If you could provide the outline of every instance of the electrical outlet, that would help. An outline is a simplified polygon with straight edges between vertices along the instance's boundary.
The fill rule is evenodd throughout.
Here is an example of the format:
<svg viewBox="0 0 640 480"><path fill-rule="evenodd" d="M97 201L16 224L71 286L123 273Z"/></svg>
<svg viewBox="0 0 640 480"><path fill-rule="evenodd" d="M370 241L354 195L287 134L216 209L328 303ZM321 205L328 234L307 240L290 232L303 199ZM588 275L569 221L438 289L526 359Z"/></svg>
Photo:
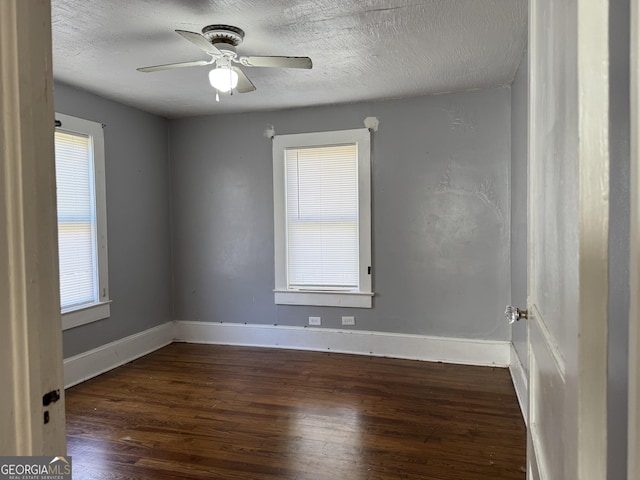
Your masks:
<svg viewBox="0 0 640 480"><path fill-rule="evenodd" d="M321 325L321 317L311 317L310 315L309 320L309 325L313 325L317 326Z"/></svg>
<svg viewBox="0 0 640 480"><path fill-rule="evenodd" d="M342 325L355 325L355 317L353 316L342 316Z"/></svg>

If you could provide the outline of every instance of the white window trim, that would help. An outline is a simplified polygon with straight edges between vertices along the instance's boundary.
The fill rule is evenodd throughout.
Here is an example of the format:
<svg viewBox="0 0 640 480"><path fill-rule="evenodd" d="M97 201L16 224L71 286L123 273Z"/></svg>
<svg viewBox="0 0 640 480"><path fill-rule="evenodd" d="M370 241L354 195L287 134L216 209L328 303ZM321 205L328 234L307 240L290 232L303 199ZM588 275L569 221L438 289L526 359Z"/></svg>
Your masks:
<svg viewBox="0 0 640 480"><path fill-rule="evenodd" d="M274 298L276 304L372 308L372 293L371 257L371 162L370 133L368 129L358 129L283 135L276 135L273 140L274 221L275 263L275 281ZM330 145L343 143L358 143L358 190L359 238L359 291L292 290L287 288L287 263L285 171L285 161L284 150L288 148Z"/></svg>
<svg viewBox="0 0 640 480"><path fill-rule="evenodd" d="M56 113L55 118L62 123L58 130L88 135L93 138L93 166L95 186L96 224L97 231L96 235L98 258L98 279L100 300L95 304L62 311L62 329L66 330L110 317L110 302L108 280L107 231L104 139L103 126L99 123L63 114Z"/></svg>

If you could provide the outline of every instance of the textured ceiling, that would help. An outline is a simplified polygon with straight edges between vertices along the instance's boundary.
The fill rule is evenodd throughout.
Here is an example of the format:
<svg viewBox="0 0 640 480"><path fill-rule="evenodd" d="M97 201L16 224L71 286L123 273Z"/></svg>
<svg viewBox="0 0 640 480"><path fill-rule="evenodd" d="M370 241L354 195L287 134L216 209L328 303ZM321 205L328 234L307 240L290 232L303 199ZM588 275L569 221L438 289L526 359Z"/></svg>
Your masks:
<svg viewBox="0 0 640 480"><path fill-rule="evenodd" d="M172 118L196 115L263 110L386 99L498 86L512 83L526 42L526 0L111 0L52 0L53 54L54 76L57 80L146 111ZM208 83L208 67L197 67L149 73L136 72L136 67L194 60L207 60L207 55L175 33L175 28L199 32L208 24L231 24L246 31L244 42L237 48L240 55L310 56L313 62L313 70L258 68L242 67L258 89L254 92L224 96L216 104L214 91Z"/></svg>

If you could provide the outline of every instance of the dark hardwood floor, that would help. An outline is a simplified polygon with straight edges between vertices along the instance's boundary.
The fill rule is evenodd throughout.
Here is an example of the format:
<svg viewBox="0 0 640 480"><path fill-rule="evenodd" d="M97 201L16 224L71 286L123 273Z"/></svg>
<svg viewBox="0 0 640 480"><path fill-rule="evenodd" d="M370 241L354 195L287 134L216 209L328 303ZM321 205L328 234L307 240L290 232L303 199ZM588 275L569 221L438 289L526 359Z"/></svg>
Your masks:
<svg viewBox="0 0 640 480"><path fill-rule="evenodd" d="M329 353L176 343L66 391L68 454L73 456L73 479L288 479L311 480L392 479L467 480L524 479L526 432L507 368L478 367Z"/></svg>

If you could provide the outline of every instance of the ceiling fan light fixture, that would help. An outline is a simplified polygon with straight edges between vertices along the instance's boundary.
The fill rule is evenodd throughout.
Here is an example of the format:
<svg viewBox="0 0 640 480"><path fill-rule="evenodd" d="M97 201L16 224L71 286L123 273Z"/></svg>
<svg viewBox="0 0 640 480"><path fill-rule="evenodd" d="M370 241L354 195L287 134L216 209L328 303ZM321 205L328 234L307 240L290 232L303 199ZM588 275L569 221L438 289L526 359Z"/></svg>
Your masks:
<svg viewBox="0 0 640 480"><path fill-rule="evenodd" d="M226 66L219 66L213 69L209 73L209 79L211 86L221 92L226 93L237 87L238 81L238 74L230 68Z"/></svg>

